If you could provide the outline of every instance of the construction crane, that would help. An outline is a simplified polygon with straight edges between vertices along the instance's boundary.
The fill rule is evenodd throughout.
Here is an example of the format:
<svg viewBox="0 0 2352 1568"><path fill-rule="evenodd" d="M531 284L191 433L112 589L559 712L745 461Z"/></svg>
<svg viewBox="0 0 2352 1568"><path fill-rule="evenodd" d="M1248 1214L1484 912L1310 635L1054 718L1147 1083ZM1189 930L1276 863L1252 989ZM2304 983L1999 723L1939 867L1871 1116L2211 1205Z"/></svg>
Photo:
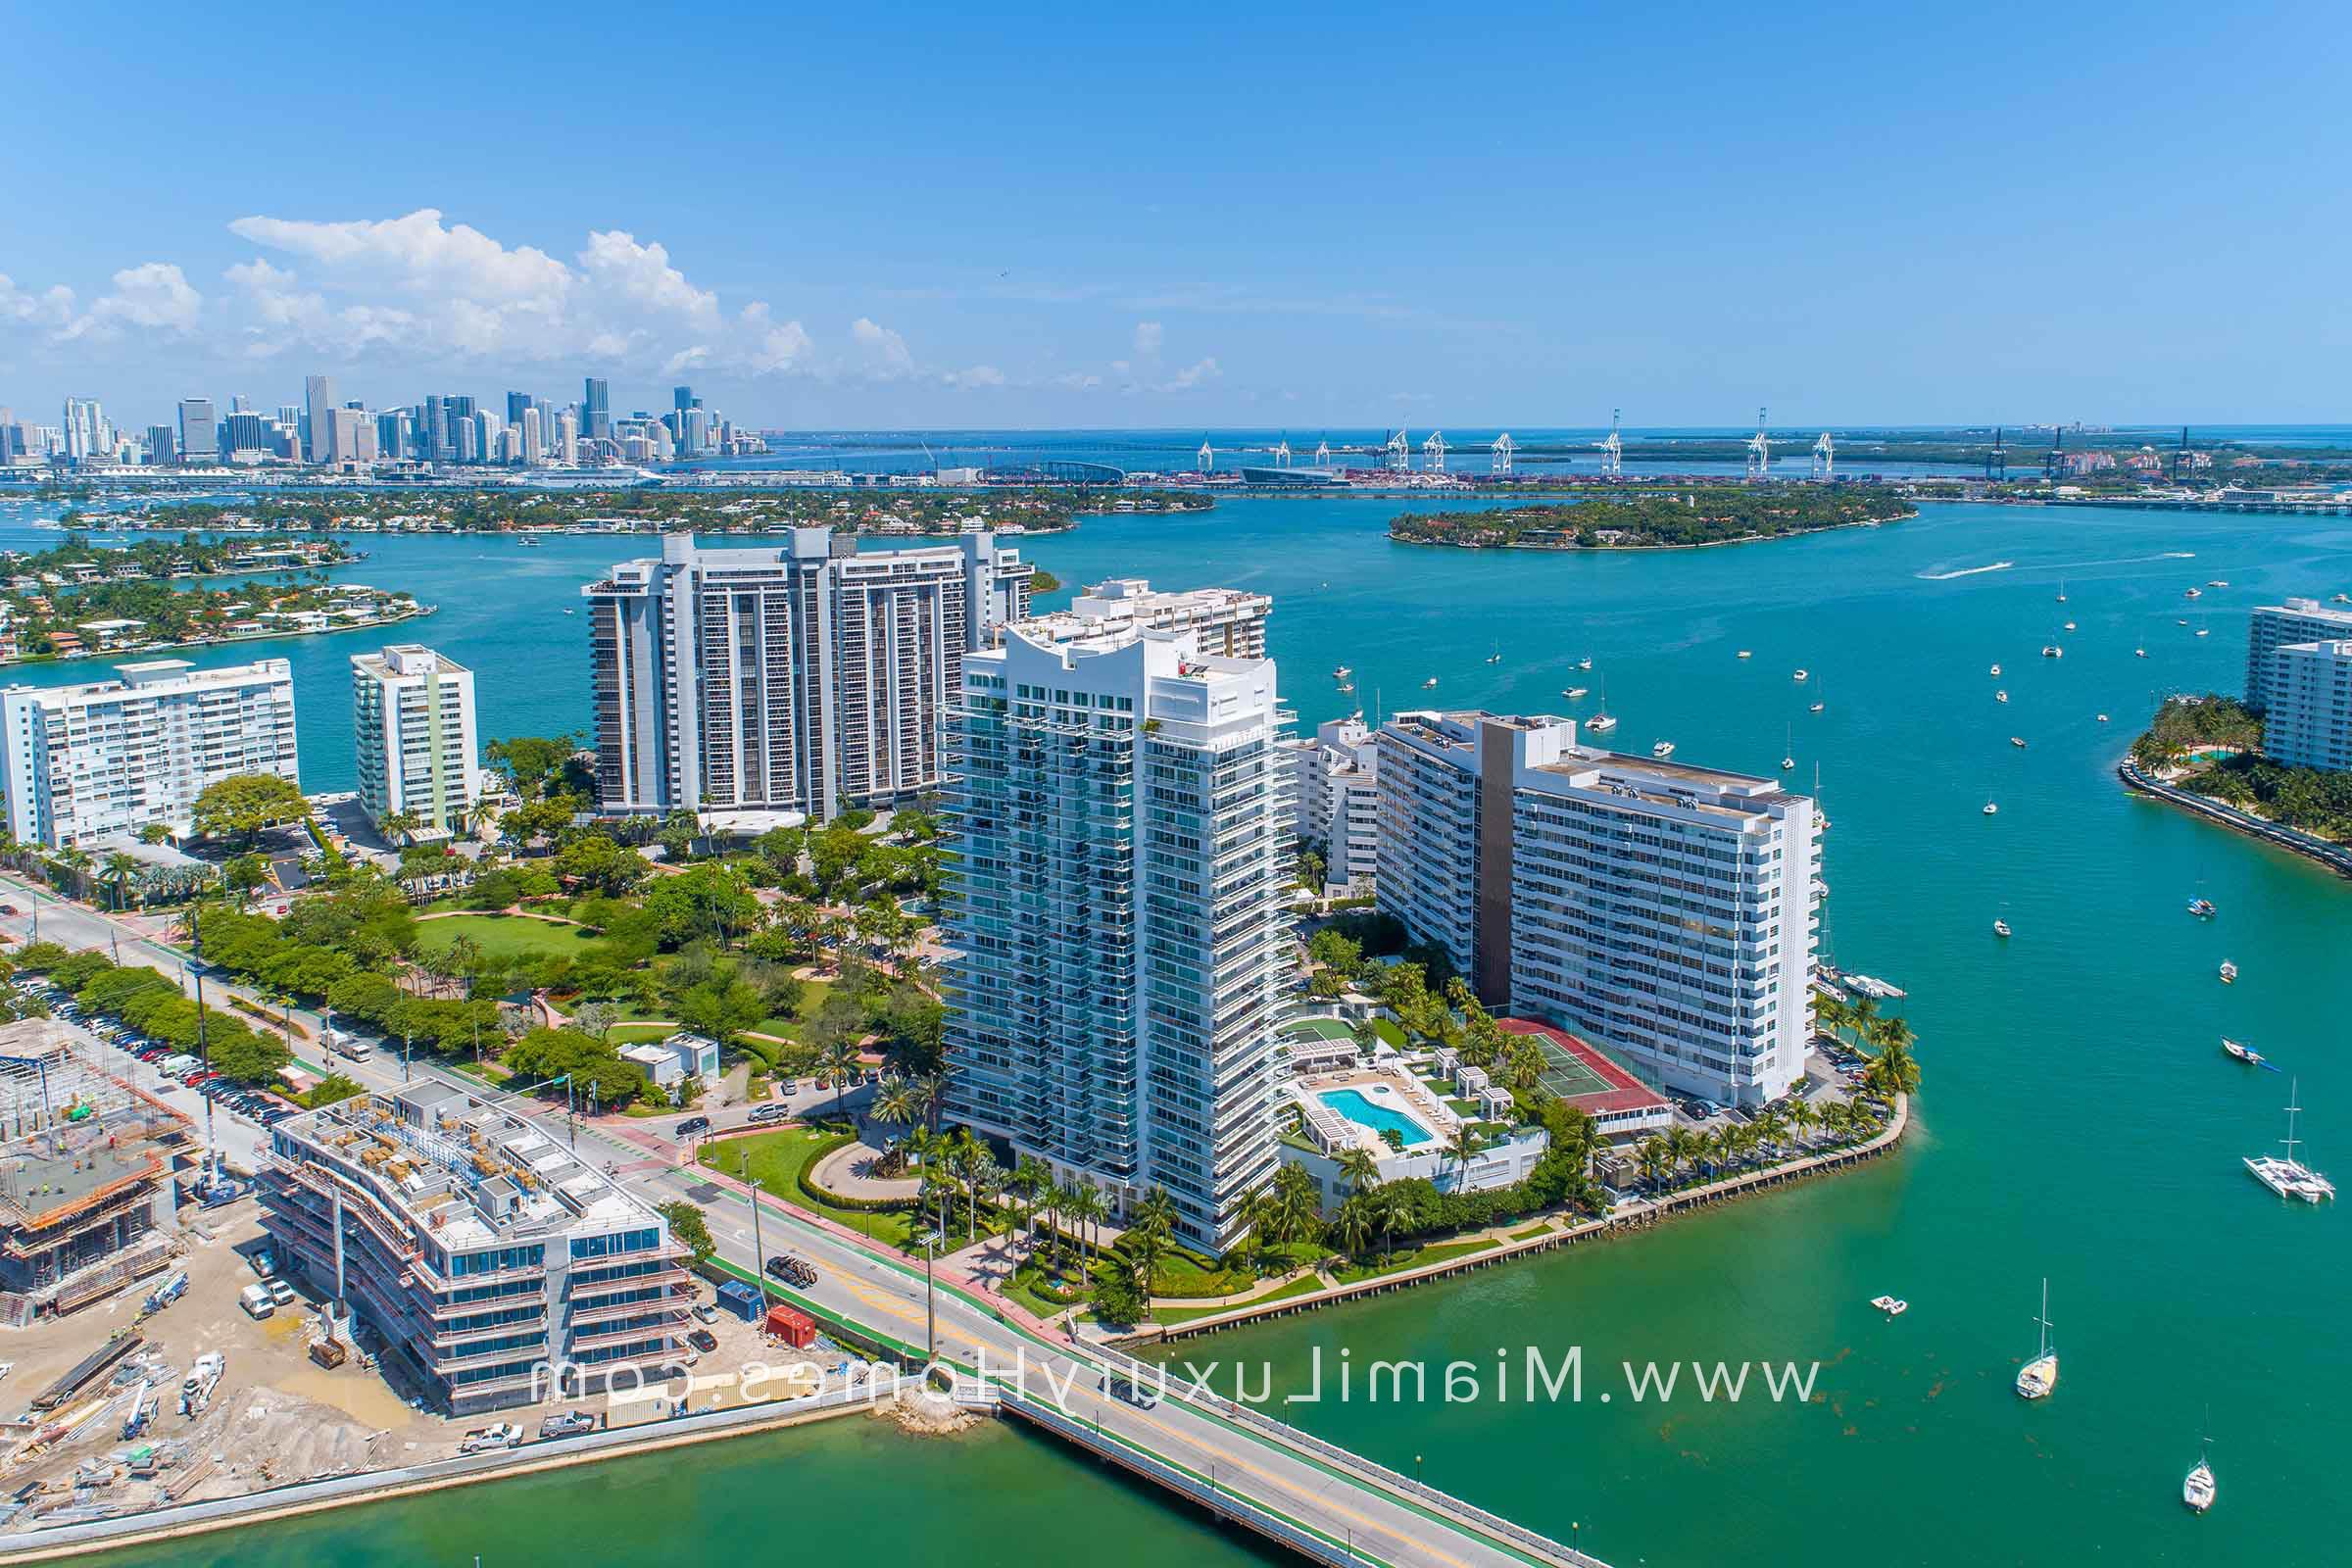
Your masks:
<svg viewBox="0 0 2352 1568"><path fill-rule="evenodd" d="M1198 470L1204 474L1212 472L1214 465L1214 454L1210 444L1205 438L1197 454Z"/></svg>
<svg viewBox="0 0 2352 1568"><path fill-rule="evenodd" d="M1834 480L1834 468L1835 449L1831 432L1823 431L1812 448L1812 475L1815 479L1827 482Z"/></svg>
<svg viewBox="0 0 2352 1568"><path fill-rule="evenodd" d="M1400 473L1409 471L1411 464L1407 430L1400 428L1393 432L1387 443L1387 458L1386 466L1392 471Z"/></svg>
<svg viewBox="0 0 2352 1568"><path fill-rule="evenodd" d="M1745 479L1753 481L1768 478L1771 459L1771 446L1766 430L1766 409L1760 406L1757 432L1746 444Z"/></svg>
<svg viewBox="0 0 2352 1568"><path fill-rule="evenodd" d="M1422 444L1426 471L1443 474L1446 469L1446 443L1441 431L1434 431Z"/></svg>
<svg viewBox="0 0 2352 1568"><path fill-rule="evenodd" d="M1611 425L1607 437L1596 444L1601 453L1600 473L1606 477L1620 477L1622 473L1622 455L1623 445L1619 428L1621 411L1613 409Z"/></svg>
<svg viewBox="0 0 2352 1568"><path fill-rule="evenodd" d="M1509 475L1513 470L1513 462L1516 446L1510 434L1506 430L1491 445L1494 455L1492 470L1495 475Z"/></svg>

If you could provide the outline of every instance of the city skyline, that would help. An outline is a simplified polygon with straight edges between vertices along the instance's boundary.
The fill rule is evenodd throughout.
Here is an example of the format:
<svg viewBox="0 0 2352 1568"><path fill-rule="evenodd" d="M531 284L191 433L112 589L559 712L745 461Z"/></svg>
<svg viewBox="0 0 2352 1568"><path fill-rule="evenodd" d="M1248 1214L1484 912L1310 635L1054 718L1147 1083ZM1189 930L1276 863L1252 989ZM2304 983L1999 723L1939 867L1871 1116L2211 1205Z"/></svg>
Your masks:
<svg viewBox="0 0 2352 1568"><path fill-rule="evenodd" d="M1976 92L1985 18L1880 17L1858 29L1719 9L1670 39L1671 92L1633 70L1667 42L1640 16L1502 11L1444 47L1420 44L1405 11L1321 19L1208 13L1179 40L1121 18L1059 18L1049 49L1026 28L890 55L891 74L797 73L790 121L772 122L774 49L710 45L752 24L723 11L651 33L589 5L532 43L529 69L466 56L433 31L390 29L319 71L315 30L266 6L230 36L189 38L169 57L107 47L64 12L18 19L21 55L46 62L0 110L0 128L28 164L74 171L43 191L50 217L0 261L0 401L42 410L92 391L154 417L178 398L322 371L375 406L405 400L425 380L550 387L602 376L632 406L688 377L757 427L836 428L1566 423L1623 406L1642 424L1725 424L1761 402L1801 423L2038 418L2321 420L2334 408L2326 366L2352 329L2324 268L2342 223L2326 210L2329 14L2293 4L2227 17L2157 6L2120 29L2095 17L2033 16L2036 58L2065 64ZM471 159L388 158L380 127L414 114L419 81L454 101L502 105ZM205 180L158 182L152 155L174 139L302 129L295 157L212 162ZM796 17L794 59L865 58L886 41L861 18ZM2265 220L2194 221L2200 189ZM92 73L115 84L103 113L64 96ZM2170 391L2196 365L2194 403Z"/></svg>

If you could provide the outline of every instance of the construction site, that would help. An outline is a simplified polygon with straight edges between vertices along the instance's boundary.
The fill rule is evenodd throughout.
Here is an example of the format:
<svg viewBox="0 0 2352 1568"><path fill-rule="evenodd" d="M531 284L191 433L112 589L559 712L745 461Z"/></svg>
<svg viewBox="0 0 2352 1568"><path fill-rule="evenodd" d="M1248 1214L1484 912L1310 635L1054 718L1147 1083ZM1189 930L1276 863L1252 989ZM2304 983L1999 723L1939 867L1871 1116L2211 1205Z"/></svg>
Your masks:
<svg viewBox="0 0 2352 1568"><path fill-rule="evenodd" d="M77 1029L43 1017L0 1025L0 1327L24 1327L41 1316L72 1312L134 1281L162 1271L170 1260L177 1202L174 1172L196 1160L188 1117L116 1074L99 1045Z"/></svg>

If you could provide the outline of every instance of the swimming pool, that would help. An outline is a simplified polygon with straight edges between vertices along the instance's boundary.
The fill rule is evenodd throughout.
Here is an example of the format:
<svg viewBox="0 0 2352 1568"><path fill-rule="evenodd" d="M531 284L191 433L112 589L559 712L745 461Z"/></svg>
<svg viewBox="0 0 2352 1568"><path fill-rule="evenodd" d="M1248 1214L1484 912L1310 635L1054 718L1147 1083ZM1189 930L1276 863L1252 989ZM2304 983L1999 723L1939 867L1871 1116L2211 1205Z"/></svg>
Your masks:
<svg viewBox="0 0 2352 1568"><path fill-rule="evenodd" d="M1347 1119L1379 1135L1393 1129L1399 1134L1405 1147L1411 1147L1431 1141L1433 1135L1418 1121L1400 1110L1374 1101L1355 1088L1318 1092L1317 1098L1325 1105Z"/></svg>

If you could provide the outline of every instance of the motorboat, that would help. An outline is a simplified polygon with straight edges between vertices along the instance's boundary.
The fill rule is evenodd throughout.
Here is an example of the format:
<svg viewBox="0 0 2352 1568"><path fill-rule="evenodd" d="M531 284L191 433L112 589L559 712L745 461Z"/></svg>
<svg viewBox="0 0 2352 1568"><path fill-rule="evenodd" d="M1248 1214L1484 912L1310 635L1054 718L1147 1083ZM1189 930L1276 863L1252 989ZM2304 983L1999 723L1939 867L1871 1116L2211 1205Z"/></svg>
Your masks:
<svg viewBox="0 0 2352 1568"><path fill-rule="evenodd" d="M1561 695L1565 698L1571 700L1580 700L1588 694L1589 688L1577 686L1562 689Z"/></svg>
<svg viewBox="0 0 2352 1568"><path fill-rule="evenodd" d="M1907 1311L1908 1305L1907 1301L1887 1295L1883 1295L1871 1299L1870 1304L1890 1317L1898 1316Z"/></svg>
<svg viewBox="0 0 2352 1568"><path fill-rule="evenodd" d="M2110 722L2110 715L2104 712L2100 712L2095 715L2095 720L2100 723L2106 723Z"/></svg>
<svg viewBox="0 0 2352 1568"><path fill-rule="evenodd" d="M2206 637L2210 635L2210 628L2200 627L2195 631L2194 636L2201 638Z"/></svg>
<svg viewBox="0 0 2352 1568"><path fill-rule="evenodd" d="M2069 620L2063 623L2062 629L2069 632L2075 631L2078 629L2076 621Z"/></svg>
<svg viewBox="0 0 2352 1568"><path fill-rule="evenodd" d="M2177 617L2176 624L2184 627L2190 623L2183 617Z"/></svg>
<svg viewBox="0 0 2352 1568"><path fill-rule="evenodd" d="M2135 657L2143 659L2149 657L2145 648L2143 646L2134 648L2134 653Z"/></svg>
<svg viewBox="0 0 2352 1568"><path fill-rule="evenodd" d="M1792 678L1795 682L1802 683L1809 678L1809 671L1800 667L1793 672Z"/></svg>
<svg viewBox="0 0 2352 1568"><path fill-rule="evenodd" d="M1356 689L1353 681L1344 681L1337 688L1341 694L1352 694Z"/></svg>
<svg viewBox="0 0 2352 1568"><path fill-rule="evenodd" d="M2191 599L2196 599L2202 597L2202 590L2195 587L2191 587L2184 592L2184 597Z"/></svg>
<svg viewBox="0 0 2352 1568"><path fill-rule="evenodd" d="M1792 727L1785 725L1785 741L1786 751L1780 766L1784 772L1791 770L1794 766L1792 740Z"/></svg>
<svg viewBox="0 0 2352 1568"><path fill-rule="evenodd" d="M2004 919L1996 918L1992 926L1994 934L1998 937L2006 939L2013 935L2012 929Z"/></svg>
<svg viewBox="0 0 2352 1568"><path fill-rule="evenodd" d="M2190 900L2185 908L2192 916L2208 919L2217 913L2216 907L2210 900L2201 897Z"/></svg>
<svg viewBox="0 0 2352 1568"><path fill-rule="evenodd" d="M1817 713L1825 710L1827 702L1817 701L1810 706L1809 711Z"/></svg>
<svg viewBox="0 0 2352 1568"><path fill-rule="evenodd" d="M2266 1059L2258 1053L2241 1043L2224 1036L2221 1041L2221 1049L2225 1054L2249 1065L2262 1065Z"/></svg>
<svg viewBox="0 0 2352 1568"><path fill-rule="evenodd" d="M2058 645L2044 645L2040 651L2041 657L2049 659L2056 659L2063 658L2064 654L2063 648Z"/></svg>
<svg viewBox="0 0 2352 1568"><path fill-rule="evenodd" d="M1995 697L1996 702L2006 704L2009 700L2008 695L2005 690L1996 690Z"/></svg>
<svg viewBox="0 0 2352 1568"><path fill-rule="evenodd" d="M1996 662L1990 666L1989 675L1994 678L2000 677L2002 670L2002 666Z"/></svg>
<svg viewBox="0 0 2352 1568"><path fill-rule="evenodd" d="M1333 674L1334 680L1347 680L1352 673L1351 666L1344 664L1335 667Z"/></svg>
<svg viewBox="0 0 2352 1568"><path fill-rule="evenodd" d="M2026 747L2027 743L2023 737L2013 735L2010 739L2010 743L2014 747L2022 749Z"/></svg>
<svg viewBox="0 0 2352 1568"><path fill-rule="evenodd" d="M2225 959L2219 966L2219 977L2224 984L2233 984L2238 974L2238 969L2234 962Z"/></svg>
<svg viewBox="0 0 2352 1568"><path fill-rule="evenodd" d="M2330 603L2341 604L2352 604L2352 596L2339 592L2331 596Z"/></svg>
<svg viewBox="0 0 2352 1568"><path fill-rule="evenodd" d="M2210 579L2207 586L2217 588L2226 588L2230 586L2229 580L2224 579Z"/></svg>
<svg viewBox="0 0 2352 1568"><path fill-rule="evenodd" d="M1998 810L1997 804L1989 801L1983 807L1983 814L1989 816L1997 814Z"/></svg>
<svg viewBox="0 0 2352 1568"><path fill-rule="evenodd" d="M1659 760L1665 760L1671 758L1675 751L1675 745L1672 741L1660 740L1653 745L1651 753L1652 757Z"/></svg>
<svg viewBox="0 0 2352 1568"><path fill-rule="evenodd" d="M2212 1506L2216 1496L2216 1482L2208 1460L2201 1455L2200 1460L2188 1473L2183 1483L2182 1494L2183 1502L2193 1513L2202 1514Z"/></svg>
<svg viewBox="0 0 2352 1568"><path fill-rule="evenodd" d="M1753 656L1751 650L1741 649L1737 652L1736 658L1742 661L1750 659Z"/></svg>
<svg viewBox="0 0 2352 1568"><path fill-rule="evenodd" d="M2039 1348L2036 1356L2025 1364L2018 1374L2015 1383L2016 1391L2021 1397L2035 1401L2053 1393L2059 1374L2059 1360L2049 1342L2049 1324L2047 1318L2047 1282L2045 1277L2042 1289L2042 1310L2036 1321L2040 1328Z"/></svg>
<svg viewBox="0 0 2352 1568"><path fill-rule="evenodd" d="M2295 1118L2301 1108L2297 1103L2296 1084L2290 1079L2290 1102L2287 1107L2287 1135L2282 1144L2283 1156L2248 1156L2243 1161L2250 1174L2282 1198L2294 1198L2314 1204L2337 1196L2331 1182L2296 1158Z"/></svg>
<svg viewBox="0 0 2352 1568"><path fill-rule="evenodd" d="M1423 689L1434 689L1438 686L1439 682L1437 677L1433 676L1426 679L1422 684Z"/></svg>
<svg viewBox="0 0 2352 1568"><path fill-rule="evenodd" d="M1577 666L1581 670L1591 670L1593 666L1593 660L1588 655L1579 661Z"/></svg>

